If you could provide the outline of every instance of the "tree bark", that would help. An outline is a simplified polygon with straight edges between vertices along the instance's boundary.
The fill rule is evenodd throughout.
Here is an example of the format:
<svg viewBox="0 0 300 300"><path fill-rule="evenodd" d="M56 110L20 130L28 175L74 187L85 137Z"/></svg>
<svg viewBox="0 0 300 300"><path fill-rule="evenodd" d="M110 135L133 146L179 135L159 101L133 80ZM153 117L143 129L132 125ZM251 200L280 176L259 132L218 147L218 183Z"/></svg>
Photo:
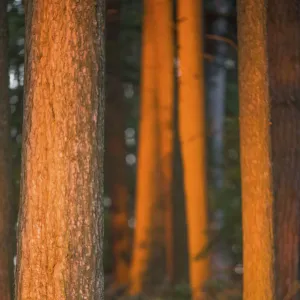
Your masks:
<svg viewBox="0 0 300 300"><path fill-rule="evenodd" d="M207 245L208 239L207 235L208 225L207 189L206 168L206 143L205 120L204 114L205 108L203 63L202 59L203 55L201 11L202 7L202 1L198 0L179 0L177 5L178 13L179 58L180 66L179 89L179 132L183 161L184 183L185 189L188 232L190 279L193 299L205 299L203 288L206 281L209 278L210 268L209 256L200 257Z"/></svg>
<svg viewBox="0 0 300 300"><path fill-rule="evenodd" d="M156 75L157 96L158 108L159 145L160 165L161 174L159 183L161 199L163 207L164 215L165 246L166 250L166 268L169 281L172 282L174 276L173 223L172 190L173 160L173 142L174 120L174 38L173 5L172 1L166 0L155 0L153 2L156 45L156 60L157 64Z"/></svg>
<svg viewBox="0 0 300 300"><path fill-rule="evenodd" d="M300 19L299 15L300 7L298 1L290 0L283 2L258 0L252 1L248 0L240 2L238 10L240 54L239 59L240 83L240 108L242 175L244 252L244 299L277 299L300 299L295 290L299 276L299 206L300 192L299 179L300 157L300 134L299 89L300 73L299 69L300 61L299 51L300 47Z"/></svg>
<svg viewBox="0 0 300 300"><path fill-rule="evenodd" d="M136 223L134 234L134 240L130 276L130 284L129 295L137 295L141 293L145 287L152 256L153 242L154 236L157 232L157 226L153 226L154 217L154 212L157 212L157 173L158 142L157 131L157 120L156 116L157 112L156 102L155 77L156 66L155 55L155 40L153 22L153 11L152 0L144 0L144 13L142 41L142 55L141 88L141 98L138 145L137 178L136 205L135 212ZM156 218L160 223L160 215Z"/></svg>
<svg viewBox="0 0 300 300"><path fill-rule="evenodd" d="M102 265L103 231L102 197L103 189L104 85L104 0L94 1L86 0L75 2L70 0L56 1L27 0L25 8L26 21L25 68L25 100L23 138L22 179L21 183L22 195L20 206L16 293L16 299L52 299L103 299L103 269Z"/></svg>
<svg viewBox="0 0 300 300"><path fill-rule="evenodd" d="M125 160L126 154L126 149L124 133L126 127L125 117L126 111L123 99L123 91L120 70L120 45L119 41L120 23L120 12L121 4L120 0L111 0L107 2L107 41L106 45L107 53L107 86L106 109L106 146L107 144L106 155L107 160L106 167L108 193L112 201L111 217L113 258L114 260L114 278L116 285L127 285L129 277L130 237L130 233L128 225L128 201L129 195L127 177L127 168Z"/></svg>
<svg viewBox="0 0 300 300"><path fill-rule="evenodd" d="M0 3L0 117L0 139L1 143L0 152L0 232L0 291L1 299L6 300L12 299L13 275L13 244L14 226L12 218L13 209L12 196L12 175L11 168L12 164L10 130L10 111L8 89L9 85L8 76L8 34L7 11L7 0L1 0Z"/></svg>

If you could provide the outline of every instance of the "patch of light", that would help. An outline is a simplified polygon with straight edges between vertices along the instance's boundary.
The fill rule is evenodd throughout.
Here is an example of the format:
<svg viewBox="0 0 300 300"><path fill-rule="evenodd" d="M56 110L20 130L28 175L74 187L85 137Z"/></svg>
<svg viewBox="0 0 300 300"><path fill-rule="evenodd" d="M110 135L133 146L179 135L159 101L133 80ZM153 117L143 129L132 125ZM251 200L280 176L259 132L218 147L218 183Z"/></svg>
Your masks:
<svg viewBox="0 0 300 300"><path fill-rule="evenodd" d="M12 71L10 71L9 74L9 88L12 89L16 89L18 86L18 82L15 77L15 73Z"/></svg>
<svg viewBox="0 0 300 300"><path fill-rule="evenodd" d="M108 197L104 197L103 203L105 208L107 208L111 207L112 203L112 200Z"/></svg>
<svg viewBox="0 0 300 300"><path fill-rule="evenodd" d="M15 128L11 128L11 132L10 130L11 137L15 137L17 134L17 128L13 127Z"/></svg>
<svg viewBox="0 0 300 300"><path fill-rule="evenodd" d="M135 223L135 218L133 217L129 219L128 222L128 227L133 228L135 228L136 222Z"/></svg>
<svg viewBox="0 0 300 300"><path fill-rule="evenodd" d="M22 140L22 135L20 134L18 134L16 138L17 143L20 144L21 144Z"/></svg>
<svg viewBox="0 0 300 300"><path fill-rule="evenodd" d="M126 145L129 146L134 146L136 144L136 140L133 138L127 138L126 141Z"/></svg>
<svg viewBox="0 0 300 300"><path fill-rule="evenodd" d="M243 274L243 265L241 264L237 264L234 269L235 273L241 275Z"/></svg>
<svg viewBox="0 0 300 300"><path fill-rule="evenodd" d="M126 163L131 166L135 164L136 162L136 157L135 155L131 153L132 154L127 154L126 157Z"/></svg>
<svg viewBox="0 0 300 300"><path fill-rule="evenodd" d="M24 64L21 64L19 67L19 77L20 85L23 86L24 84Z"/></svg>
<svg viewBox="0 0 300 300"><path fill-rule="evenodd" d="M13 105L17 103L19 99L18 100L18 96L14 95L15 96L10 97L9 102L12 106Z"/></svg>
<svg viewBox="0 0 300 300"><path fill-rule="evenodd" d="M19 46L23 46L24 44L24 38L19 38L17 41L17 45Z"/></svg>
<svg viewBox="0 0 300 300"><path fill-rule="evenodd" d="M128 138L133 138L135 135L135 129L133 128L127 128L125 131L125 137Z"/></svg>
<svg viewBox="0 0 300 300"><path fill-rule="evenodd" d="M14 105L10 105L11 114L13 114L16 110L16 106Z"/></svg>
<svg viewBox="0 0 300 300"><path fill-rule="evenodd" d="M134 89L132 84L126 84L124 87L124 96L128 99L132 98L134 95Z"/></svg>

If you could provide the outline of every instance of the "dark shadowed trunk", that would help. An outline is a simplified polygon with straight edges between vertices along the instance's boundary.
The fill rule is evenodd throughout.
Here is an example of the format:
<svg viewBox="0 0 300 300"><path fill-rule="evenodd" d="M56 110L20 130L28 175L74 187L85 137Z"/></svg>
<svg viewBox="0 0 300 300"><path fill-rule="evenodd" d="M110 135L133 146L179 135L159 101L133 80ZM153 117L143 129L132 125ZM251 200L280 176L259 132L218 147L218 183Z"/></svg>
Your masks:
<svg viewBox="0 0 300 300"><path fill-rule="evenodd" d="M224 177L224 126L226 98L227 76L227 70L225 64L228 55L229 45L223 40L217 40L213 38L227 38L229 23L227 16L231 10L232 0L213 0L214 9L218 16L212 23L208 32L212 38L209 41L209 53L214 56L214 60L209 62L207 70L207 113L208 125L209 159L210 163L209 167L210 181L213 188L218 192L223 187ZM229 255L224 245L217 242L212 251L212 271L214 278L218 278L224 280L228 279L229 270L231 264ZM217 211L213 216L213 221L220 229L223 224L223 211Z"/></svg>
<svg viewBox="0 0 300 300"><path fill-rule="evenodd" d="M299 228L300 172L300 91L299 87L300 77L300 4L295 0L279 1L247 0L240 3L239 11L240 75L241 121L242 178L243 188L243 221L244 243L244 299L300 299L295 293L295 289L299 276L298 272L299 256Z"/></svg>
<svg viewBox="0 0 300 300"><path fill-rule="evenodd" d="M27 0L25 10L26 19L25 70L25 102L23 137L22 178L22 197L20 205L19 234L16 293L16 299L64 300L81 299L103 299L103 270L102 266L103 222L102 210L103 176L104 74L104 1L55 1Z"/></svg>
<svg viewBox="0 0 300 300"><path fill-rule="evenodd" d="M180 149L180 145L178 125L178 116L179 112L178 105L178 76L180 72L178 61L179 61L178 54L178 39L177 26L174 27L175 53L175 57L177 61L175 65L174 80L174 131L173 147L174 149L173 166L172 198L173 208L173 232L174 264L174 273L173 284L189 283L189 277L188 250L187 241L187 222L185 206L185 196L183 182L183 174L182 157ZM173 20L176 26L177 9L176 0L173 3Z"/></svg>
<svg viewBox="0 0 300 300"><path fill-rule="evenodd" d="M209 63L207 70L207 101L208 123L209 139L211 170L210 169L212 184L217 188L222 188L224 178L223 170L224 156L223 149L225 109L227 74L224 62L228 54L228 45L225 41L211 39L209 42L210 46L211 44L209 53L214 56L214 60ZM231 0L215 0L213 5L218 16L211 25L210 31L210 35L222 38L227 36L229 23L226 17L231 8Z"/></svg>
<svg viewBox="0 0 300 300"><path fill-rule="evenodd" d="M106 46L107 52L107 86L106 109L106 156L107 160L106 167L108 193L112 201L111 219L114 268L114 277L116 285L123 285L128 283L129 269L130 243L130 234L128 224L128 200L129 196L127 176L127 168L125 159L126 155L125 135L124 134L126 123L125 124L126 109L123 97L123 93L120 69L120 55L121 53L119 40L120 24L120 8L121 4L120 0L109 0L107 3L107 42Z"/></svg>
<svg viewBox="0 0 300 300"><path fill-rule="evenodd" d="M10 129L10 111L8 95L8 87L9 83L8 78L8 35L7 12L7 0L0 0L0 117L0 141L1 145L0 150L0 230L0 298L4 300L8 300L12 299L13 267L13 236L14 234L12 218L12 179L11 164Z"/></svg>

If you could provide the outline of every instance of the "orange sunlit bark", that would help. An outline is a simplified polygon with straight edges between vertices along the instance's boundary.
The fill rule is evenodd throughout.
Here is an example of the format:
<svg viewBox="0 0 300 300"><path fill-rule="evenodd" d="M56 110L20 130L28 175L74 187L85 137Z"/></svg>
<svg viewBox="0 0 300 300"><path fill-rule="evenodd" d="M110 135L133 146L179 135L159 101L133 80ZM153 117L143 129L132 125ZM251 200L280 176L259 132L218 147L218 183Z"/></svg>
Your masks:
<svg viewBox="0 0 300 300"><path fill-rule="evenodd" d="M238 8L239 42L239 84L240 106L241 160L242 182L243 226L243 299L247 300L258 299L267 300L271 299L278 300L286 299L293 300L299 299L299 206L300 192L299 179L300 157L300 113L299 88L300 74L299 70L300 60L299 52L300 44L300 31L299 2L292 0L281 1L269 0L267 6L263 0L245 0L239 2Z"/></svg>
<svg viewBox="0 0 300 300"><path fill-rule="evenodd" d="M21 197L18 227L18 242L15 299L56 300L103 299L104 281L102 252L103 248L103 215L102 211L104 128L104 20L104 0L95 1L87 0L78 1L68 0L62 1L26 0L25 7L26 23L25 60L25 92L22 155Z"/></svg>
<svg viewBox="0 0 300 300"><path fill-rule="evenodd" d="M173 134L174 128L173 124L174 114L173 110L174 94L174 78L173 69L174 53L173 24L172 1L166 0L154 0L153 3L155 26L156 64L157 62L156 77L157 97L158 105L159 127L159 139L161 176L160 181L161 194L164 208L165 218L165 228L166 262L167 274L171 282L174 276L173 265L173 221L172 194L173 138Z"/></svg>
<svg viewBox="0 0 300 300"><path fill-rule="evenodd" d="M134 235L134 240L132 260L130 275L130 283L129 294L134 295L139 294L142 290L151 255L152 231L153 213L155 209L154 205L157 198L156 182L157 156L157 149L156 112L155 89L155 67L154 40L153 13L151 4L152 0L144 0L144 14L142 50L141 99L139 133L138 161L137 178L136 208L135 212L136 218L136 225Z"/></svg>
<svg viewBox="0 0 300 300"><path fill-rule="evenodd" d="M202 58L203 56L201 11L202 7L202 1L198 0L178 0L178 23L180 74L179 83L179 130L183 160L184 180L186 199L186 206L188 230L189 261L190 269L190 277L193 299L204 299L201 290L210 273L209 257L199 258L199 256L207 244L208 217L207 196L205 139L204 98L204 79Z"/></svg>
<svg viewBox="0 0 300 300"><path fill-rule="evenodd" d="M239 6L239 46L239 60L240 64L239 71L240 115L242 188L243 210L243 255L244 287L243 296L244 300L261 299L275 299L275 278L273 273L274 265L274 231L272 221L274 201L271 190L272 180L271 167L269 126L270 120L269 94L267 86L267 63L264 26L265 21L263 16L264 6L261 0L253 2L249 0ZM256 17L253 19L254 13Z"/></svg>

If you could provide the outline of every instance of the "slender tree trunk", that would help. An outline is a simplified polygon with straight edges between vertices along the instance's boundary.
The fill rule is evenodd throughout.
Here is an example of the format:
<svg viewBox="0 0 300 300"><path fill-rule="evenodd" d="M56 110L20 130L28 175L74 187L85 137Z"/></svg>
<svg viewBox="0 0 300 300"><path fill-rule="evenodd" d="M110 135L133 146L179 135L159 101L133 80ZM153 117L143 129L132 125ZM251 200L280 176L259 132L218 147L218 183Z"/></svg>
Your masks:
<svg viewBox="0 0 300 300"><path fill-rule="evenodd" d="M126 149L124 133L125 127L125 107L123 99L123 93L120 69L120 46L119 42L120 22L120 8L121 4L120 0L109 0L107 3L107 10L108 14L107 21L107 41L106 45L107 53L107 86L106 109L106 138L107 146L106 150L107 166L106 172L107 176L108 193L112 200L112 211L111 218L114 267L114 277L116 285L124 285L128 284L129 270L130 240L130 234L128 224L128 199L129 195L127 177L127 168L125 160L126 153Z"/></svg>
<svg viewBox="0 0 300 300"><path fill-rule="evenodd" d="M223 145L225 109L227 74L225 66L220 64L220 61L224 61L228 52L228 45L223 41L216 41L214 40L210 42L213 44L210 52L215 58L208 66L207 78L208 89L207 87L208 115L208 123L210 156L211 166L212 166L211 175L212 184L217 188L222 188L224 178L223 171L224 156L223 151ZM212 35L222 37L226 35L228 31L228 22L225 16L221 16L229 13L230 8L230 0L215 0L215 9L219 17L212 23L210 31Z"/></svg>
<svg viewBox="0 0 300 300"><path fill-rule="evenodd" d="M0 3L0 117L0 139L1 143L0 152L0 232L0 293L1 299L6 300L12 299L13 267L13 236L14 234L12 218L12 176L11 167L12 161L11 157L10 122L10 111L8 95L8 88L9 84L8 79L8 35L7 12L7 0L1 0Z"/></svg>
<svg viewBox="0 0 300 300"><path fill-rule="evenodd" d="M142 42L142 63L141 86L141 101L138 146L137 180L136 203L135 215L136 221L130 278L130 288L129 293L132 295L140 294L143 289L145 283L150 260L152 255L151 251L153 230L153 218L157 196L157 183L156 179L157 169L157 143L158 141L156 129L156 112L155 73L156 67L154 42L155 40L153 22L153 11L152 0L144 0L144 14Z"/></svg>
<svg viewBox="0 0 300 300"><path fill-rule="evenodd" d="M227 71L225 65L220 64L220 61L225 61L228 54L228 44L223 41L212 40L210 43L212 45L209 52L216 58L208 64L207 73L207 106L209 143L210 181L214 189L218 192L223 187L224 177L224 129L225 111L226 99ZM231 9L231 0L214 0L214 8L218 16L210 26L210 34L220 37L225 37L228 33L229 24L227 16ZM225 280L228 279L229 269L231 265L231 260L223 244L218 243L214 247L212 255L212 272L214 277ZM213 216L213 222L220 228L222 228L224 211L216 211Z"/></svg>
<svg viewBox="0 0 300 300"><path fill-rule="evenodd" d="M300 73L299 69L300 59L299 51L300 47L300 27L299 6L298 2L291 0L282 2L273 0L268 1L260 0L247 0L240 2L238 10L239 34L240 53L239 58L240 64L239 68L240 107L243 213L244 253L244 299L273 299L277 300L288 299L299 299L299 295L292 295L299 278L298 266L299 262L299 207L300 191L299 180L300 158L300 106L299 89Z"/></svg>
<svg viewBox="0 0 300 300"><path fill-rule="evenodd" d="M180 137L183 161L184 180L186 200L186 207L188 231L190 277L193 299L204 299L202 288L209 276L210 270L209 256L200 257L207 244L208 239L207 235L208 225L207 189L206 170L206 143L205 122L204 113L205 109L204 92L204 79L202 58L203 56L201 10L202 10L202 1L198 0L178 0L178 24L179 46L180 73L179 84L179 133Z"/></svg>
<svg viewBox="0 0 300 300"><path fill-rule="evenodd" d="M56 2L36 0L27 0L25 10L26 17L25 98L22 169L22 195L20 211L16 295L16 299L60 299L103 299L103 269L102 264L103 230L102 200L103 184L104 75L104 1L100 0L96 2L85 0L78 2L69 0Z"/></svg>
<svg viewBox="0 0 300 300"><path fill-rule="evenodd" d="M173 155L174 108L174 32L173 28L174 24L173 19L173 3L169 0L155 0L153 3L154 10L156 57L157 66L156 73L157 98L158 104L159 126L159 133L160 163L161 173L160 182L161 196L164 208L166 257L166 266L168 278L172 282L174 274L173 231L173 218L172 195Z"/></svg>

